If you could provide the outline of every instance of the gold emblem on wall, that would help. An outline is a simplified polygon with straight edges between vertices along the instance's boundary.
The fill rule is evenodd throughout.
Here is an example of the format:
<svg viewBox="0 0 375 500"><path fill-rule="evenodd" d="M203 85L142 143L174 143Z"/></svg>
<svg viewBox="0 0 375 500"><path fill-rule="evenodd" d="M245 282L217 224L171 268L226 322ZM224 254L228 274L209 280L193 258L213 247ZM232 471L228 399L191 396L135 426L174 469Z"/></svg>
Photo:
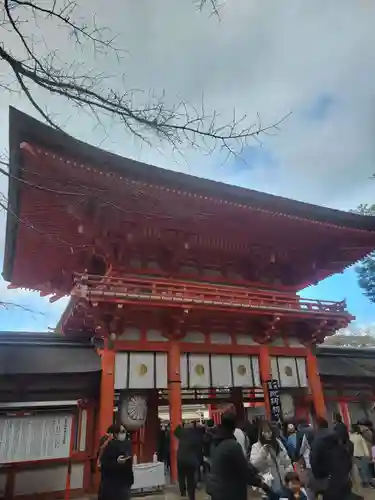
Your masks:
<svg viewBox="0 0 375 500"><path fill-rule="evenodd" d="M148 370L148 369L147 365L146 365L142 363L142 364L139 365L138 370L139 376L141 377L147 374Z"/></svg>
<svg viewBox="0 0 375 500"><path fill-rule="evenodd" d="M290 366L286 366L284 370L286 376L290 377L293 376L293 371L291 367Z"/></svg>
<svg viewBox="0 0 375 500"><path fill-rule="evenodd" d="M238 375L243 376L245 376L247 372L246 367L244 365L240 365L237 367L237 371Z"/></svg>
<svg viewBox="0 0 375 500"><path fill-rule="evenodd" d="M197 376L202 377L204 375L205 371L204 366L201 364L197 364L195 367L195 372Z"/></svg>

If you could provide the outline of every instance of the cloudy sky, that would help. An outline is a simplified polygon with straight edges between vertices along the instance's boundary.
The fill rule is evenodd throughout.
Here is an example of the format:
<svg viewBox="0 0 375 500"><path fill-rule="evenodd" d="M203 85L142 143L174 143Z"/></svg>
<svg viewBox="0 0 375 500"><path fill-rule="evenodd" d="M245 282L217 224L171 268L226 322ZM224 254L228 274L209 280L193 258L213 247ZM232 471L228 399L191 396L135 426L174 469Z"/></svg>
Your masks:
<svg viewBox="0 0 375 500"><path fill-rule="evenodd" d="M185 101L198 106L204 98L206 112L217 111L224 123L231 118L235 107L238 115L246 113L250 124L259 113L263 124L271 123L292 112L276 135L263 137L262 144L250 143L243 153L243 160L231 158L225 162L221 152L208 156L184 148L184 156L174 154L169 147L156 141L152 149L138 142L108 121L105 130L96 126L93 120L62 101L37 91L37 99L49 108L72 135L120 154L161 166L301 200L346 210L356 207L360 203L374 203L375 182L368 179L375 172L375 32L373 25L375 2L368 0L317 0L313 2L306 0L231 0L223 1L220 21L208 12L198 13L192 0L109 0L105 2L78 0L80 10L76 15L90 19L94 5L98 24L109 27L118 34L117 45L127 50L119 62L114 56L100 57L74 47L64 31L44 22L38 23L48 45L58 49L60 58L67 61L76 60L112 76L114 86L138 90L137 100L147 102L149 95L165 93L166 103ZM64 306L63 302L50 306L47 300L25 292L7 290L3 282L0 286L0 298L30 307L37 312L31 313L12 308L0 310L2 329L35 330L53 327ZM375 323L375 308L363 297L356 284L355 273L353 269L304 292L305 296L338 300L346 298L360 326ZM0 88L1 151L7 147L8 104L35 115L30 105L18 95L10 95ZM20 47L12 33L1 32L4 43L18 54ZM9 68L0 62L2 78L8 78ZM3 241L5 215L1 220L1 237ZM24 29L36 31L31 20ZM6 190L6 179L0 179L2 189ZM41 44L37 50L46 51Z"/></svg>

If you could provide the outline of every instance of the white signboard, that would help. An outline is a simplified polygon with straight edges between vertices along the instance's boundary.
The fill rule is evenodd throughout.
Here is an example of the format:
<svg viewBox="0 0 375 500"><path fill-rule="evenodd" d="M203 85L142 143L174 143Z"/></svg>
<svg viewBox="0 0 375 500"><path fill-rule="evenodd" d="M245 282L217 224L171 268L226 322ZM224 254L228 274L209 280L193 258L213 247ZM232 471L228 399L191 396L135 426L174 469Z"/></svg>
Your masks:
<svg viewBox="0 0 375 500"><path fill-rule="evenodd" d="M0 417L0 464L18 462L33 461L64 458L68 458L70 454L70 448L72 424L72 415L43 415L20 417Z"/></svg>

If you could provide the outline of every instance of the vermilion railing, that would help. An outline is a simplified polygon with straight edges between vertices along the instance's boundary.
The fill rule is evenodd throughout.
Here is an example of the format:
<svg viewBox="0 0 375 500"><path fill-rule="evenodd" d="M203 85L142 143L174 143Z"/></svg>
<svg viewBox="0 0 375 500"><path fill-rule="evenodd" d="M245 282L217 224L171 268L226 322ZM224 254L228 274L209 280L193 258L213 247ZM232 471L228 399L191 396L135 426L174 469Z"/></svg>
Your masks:
<svg viewBox="0 0 375 500"><path fill-rule="evenodd" d="M349 316L346 309L346 301L337 302L307 299L301 298L295 294L228 286L214 285L202 283L185 282L155 278L121 277L106 277L81 274L76 276L72 295L85 298L93 302L138 303L148 303L155 306L184 307L194 307L216 309L270 310L284 312L326 313Z"/></svg>

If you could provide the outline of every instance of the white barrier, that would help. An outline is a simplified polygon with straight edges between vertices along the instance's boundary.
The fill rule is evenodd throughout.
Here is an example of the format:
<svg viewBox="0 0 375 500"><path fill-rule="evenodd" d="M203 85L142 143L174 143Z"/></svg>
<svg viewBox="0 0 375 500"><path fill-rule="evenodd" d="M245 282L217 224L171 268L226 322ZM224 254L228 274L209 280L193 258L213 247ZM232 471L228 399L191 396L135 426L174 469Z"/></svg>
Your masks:
<svg viewBox="0 0 375 500"><path fill-rule="evenodd" d="M163 488L166 482L165 477L165 467L163 462L153 462L149 463L144 463L138 464L133 466L134 476L134 483L132 487L132 491L143 491L147 490L149 491Z"/></svg>

